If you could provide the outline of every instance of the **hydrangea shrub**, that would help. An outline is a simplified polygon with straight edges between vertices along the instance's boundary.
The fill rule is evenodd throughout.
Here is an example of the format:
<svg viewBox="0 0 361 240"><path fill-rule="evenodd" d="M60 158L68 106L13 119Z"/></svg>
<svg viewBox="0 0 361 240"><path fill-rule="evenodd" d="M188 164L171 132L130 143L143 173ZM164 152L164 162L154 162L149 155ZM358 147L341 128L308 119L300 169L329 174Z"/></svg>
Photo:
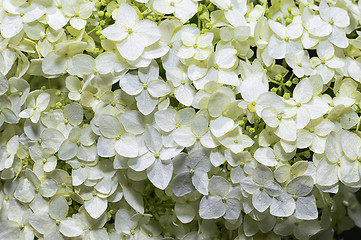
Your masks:
<svg viewBox="0 0 361 240"><path fill-rule="evenodd" d="M143 239L219 240L272 239L331 239L355 226L361 227L361 206L355 194L361 187L361 84L361 2L348 0L260 0L31 0L0 0L0 239L43 240L78 239L94 240Z"/></svg>

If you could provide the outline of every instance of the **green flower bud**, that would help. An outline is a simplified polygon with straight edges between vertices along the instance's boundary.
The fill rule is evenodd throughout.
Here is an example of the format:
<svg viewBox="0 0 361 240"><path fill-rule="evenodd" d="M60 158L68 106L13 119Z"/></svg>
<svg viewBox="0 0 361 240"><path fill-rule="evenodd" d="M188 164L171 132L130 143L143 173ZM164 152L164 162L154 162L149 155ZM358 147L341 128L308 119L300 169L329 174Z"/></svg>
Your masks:
<svg viewBox="0 0 361 240"><path fill-rule="evenodd" d="M280 74L278 74L275 76L275 80L278 81L282 81L283 79L282 75Z"/></svg>
<svg viewBox="0 0 361 240"><path fill-rule="evenodd" d="M287 25L291 24L293 20L290 18L286 18L286 25Z"/></svg>
<svg viewBox="0 0 361 240"><path fill-rule="evenodd" d="M102 18L104 15L105 14L104 11L99 11L97 12L98 16Z"/></svg>
<svg viewBox="0 0 361 240"><path fill-rule="evenodd" d="M112 16L113 15L109 12L106 12L105 15L106 18L111 18Z"/></svg>
<svg viewBox="0 0 361 240"><path fill-rule="evenodd" d="M248 104L247 107L247 109L251 112L256 112L256 107L252 104Z"/></svg>
<svg viewBox="0 0 361 240"><path fill-rule="evenodd" d="M96 2L95 4L95 8L100 9L102 5L101 2Z"/></svg>
<svg viewBox="0 0 361 240"><path fill-rule="evenodd" d="M290 99L290 93L284 93L283 97L285 98L283 99L287 99L285 100Z"/></svg>
<svg viewBox="0 0 361 240"><path fill-rule="evenodd" d="M271 90L272 92L277 93L278 89L279 88L273 87Z"/></svg>

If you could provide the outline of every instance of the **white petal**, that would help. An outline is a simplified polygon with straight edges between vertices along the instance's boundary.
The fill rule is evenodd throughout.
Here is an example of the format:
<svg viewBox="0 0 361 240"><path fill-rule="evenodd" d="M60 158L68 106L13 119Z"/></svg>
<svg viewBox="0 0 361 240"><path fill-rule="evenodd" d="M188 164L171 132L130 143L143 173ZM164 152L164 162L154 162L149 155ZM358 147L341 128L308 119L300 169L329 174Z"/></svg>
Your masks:
<svg viewBox="0 0 361 240"><path fill-rule="evenodd" d="M292 141L296 140L296 125L294 120L292 119L282 119L277 130L276 130L275 134L279 137L287 141Z"/></svg>
<svg viewBox="0 0 361 240"><path fill-rule="evenodd" d="M137 226L137 222L131 220L132 214L130 210L121 208L121 209L118 210L115 216L115 228L117 231L126 233L129 232Z"/></svg>
<svg viewBox="0 0 361 240"><path fill-rule="evenodd" d="M176 112L174 109L168 108L168 109L160 111L157 111L154 116L155 116L155 121L160 129L166 132L170 132L171 131L175 128L176 124L175 119Z"/></svg>
<svg viewBox="0 0 361 240"><path fill-rule="evenodd" d="M237 57L236 55L238 51L232 48L226 48L224 49L218 50L215 55L215 60L219 67L222 68L228 69L233 67L235 65Z"/></svg>
<svg viewBox="0 0 361 240"><path fill-rule="evenodd" d="M112 41L120 41L127 37L128 33L126 27L122 25L116 24L114 24L109 26L100 32L108 39Z"/></svg>
<svg viewBox="0 0 361 240"><path fill-rule="evenodd" d="M309 194L312 190L314 181L312 177L310 176L304 175L306 176L299 176L291 180L287 185L287 191L291 194L293 195L294 194L297 196L305 196Z"/></svg>
<svg viewBox="0 0 361 240"><path fill-rule="evenodd" d="M232 100L230 93L227 91L218 91L211 95L210 99L209 97L208 106L208 111L211 117L215 117L215 118L221 115L222 113L231 102Z"/></svg>
<svg viewBox="0 0 361 240"><path fill-rule="evenodd" d="M60 74L65 73L66 69L67 71L68 65L67 58L63 57L65 56L58 55L53 52L52 52L47 55L46 55L42 64L42 70L45 74L52 75Z"/></svg>
<svg viewBox="0 0 361 240"><path fill-rule="evenodd" d="M100 120L99 129L102 135L103 136L107 138L115 138L121 134L121 123L120 123L118 118L117 118L112 115L104 115L100 117L99 122Z"/></svg>
<svg viewBox="0 0 361 240"><path fill-rule="evenodd" d="M268 49L269 54L272 58L277 59L281 59L285 57L286 51L286 42L282 40L279 39L273 35L272 35L269 42Z"/></svg>
<svg viewBox="0 0 361 240"><path fill-rule="evenodd" d="M155 153L159 153L162 147L162 142L161 135L156 128L149 124L147 124L146 127L146 131L144 135L144 140L145 144L151 152Z"/></svg>
<svg viewBox="0 0 361 240"><path fill-rule="evenodd" d="M8 81L4 75L2 74L0 74L0 95L2 95L6 92L8 91L9 87Z"/></svg>
<svg viewBox="0 0 361 240"><path fill-rule="evenodd" d="M137 34L133 33L127 36L127 38L121 42L117 44L117 48L122 57L123 57L128 60L133 61L139 58L142 54L144 50L145 46L144 40Z"/></svg>
<svg viewBox="0 0 361 240"><path fill-rule="evenodd" d="M75 16L71 18L70 21L71 26L78 30L82 30L86 25L87 21L79 17L75 17Z"/></svg>
<svg viewBox="0 0 361 240"><path fill-rule="evenodd" d="M137 140L135 136L129 133L124 133L118 142L117 140L114 146L117 153L122 156L126 157L133 158L138 156L138 144Z"/></svg>
<svg viewBox="0 0 361 240"><path fill-rule="evenodd" d="M144 132L144 120L141 114L137 111L129 111L121 115L121 121L126 131L132 133L136 135L138 135Z"/></svg>
<svg viewBox="0 0 361 240"><path fill-rule="evenodd" d="M333 26L333 30L331 34L328 39L332 43L336 46L340 48L345 48L349 45L349 41L344 30L339 28L335 26Z"/></svg>
<svg viewBox="0 0 361 240"><path fill-rule="evenodd" d="M141 95L136 96L137 104L137 106L140 112L145 115L149 115L155 108L158 102L158 100L154 98L150 95L148 91L143 91L139 94Z"/></svg>
<svg viewBox="0 0 361 240"><path fill-rule="evenodd" d="M296 209L294 215L297 218L303 220L312 220L317 218L318 216L318 211L316 205L315 197L312 195L310 195L306 197L298 197L298 199L296 201Z"/></svg>
<svg viewBox="0 0 361 240"><path fill-rule="evenodd" d="M217 196L222 197L227 195L230 189L231 185L227 180L220 176L212 176L212 177L209 182L209 194Z"/></svg>
<svg viewBox="0 0 361 240"><path fill-rule="evenodd" d="M153 8L158 12L165 14L170 14L174 12L174 6L171 6L167 1L159 0L155 0L152 5Z"/></svg>
<svg viewBox="0 0 361 240"><path fill-rule="evenodd" d="M313 91L312 85L309 79L307 78L305 78L297 84L293 92L293 96L294 100L298 103L305 103L312 99Z"/></svg>
<svg viewBox="0 0 361 240"><path fill-rule="evenodd" d="M52 148L56 151L58 151L62 143L65 139L62 133L56 129L48 128L44 130L41 135L42 142L42 146L45 148Z"/></svg>
<svg viewBox="0 0 361 240"><path fill-rule="evenodd" d="M156 23L153 22L149 20L143 20L139 22L134 26L133 31L139 35L143 40L145 44L145 46L149 46L154 43L158 41L160 39L161 35Z"/></svg>
<svg viewBox="0 0 361 240"><path fill-rule="evenodd" d="M188 223L192 221L194 219L195 215L195 209L189 204L182 204L177 202L175 205L174 211L178 219L183 223Z"/></svg>
<svg viewBox="0 0 361 240"><path fill-rule="evenodd" d="M47 198L54 196L58 190L58 184L55 180L50 178L46 178L46 179L42 181L39 191L40 194L44 197L49 197Z"/></svg>
<svg viewBox="0 0 361 240"><path fill-rule="evenodd" d="M126 26L128 28L132 28L139 20L138 14L137 13L135 9L129 5L125 3L123 3L119 6L116 18L116 23L122 25Z"/></svg>
<svg viewBox="0 0 361 240"><path fill-rule="evenodd" d="M147 174L148 178L152 183L154 186L162 190L164 190L168 185L172 177L173 169L173 165L171 162L169 163L162 162L160 159L156 159L153 166L147 169Z"/></svg>
<svg viewBox="0 0 361 240"><path fill-rule="evenodd" d="M107 208L107 201L106 199L102 199L96 196L93 196L89 201L85 201L84 203L85 209L89 214L92 218L97 219L104 213Z"/></svg>
<svg viewBox="0 0 361 240"><path fill-rule="evenodd" d="M69 67L67 71L72 75L76 75L80 77L84 75L88 75L92 73L95 67L95 60L90 55L82 54L78 54L74 56L73 56L70 62Z"/></svg>
<svg viewBox="0 0 361 240"><path fill-rule="evenodd" d="M267 107L262 110L262 115L261 113L262 118L268 126L272 127L274 128L279 126L280 120L277 118L278 114L277 110L273 107Z"/></svg>
<svg viewBox="0 0 361 240"><path fill-rule="evenodd" d="M209 181L208 180L208 176L206 172L202 171L195 171L192 177L192 182L194 186L201 194L206 195L208 194L208 185Z"/></svg>
<svg viewBox="0 0 361 240"><path fill-rule="evenodd" d="M351 159L352 160L354 160L358 158L359 150L361 146L361 140L359 136L352 132L346 131L348 130L343 130L341 133L341 144L343 151L347 157Z"/></svg>
<svg viewBox="0 0 361 240"><path fill-rule="evenodd" d="M155 157L153 153L147 152L147 153L137 158L130 159L128 162L129 167L134 170L137 171L142 171L146 169L151 166L154 162L155 161Z"/></svg>
<svg viewBox="0 0 361 240"><path fill-rule="evenodd" d="M348 184L354 184L360 181L359 169L359 165L358 161L352 161L352 162L342 158L340 168L339 167L340 176L341 180L347 185Z"/></svg>
<svg viewBox="0 0 361 240"><path fill-rule="evenodd" d="M221 116L216 119L211 121L210 124L210 129L212 133L217 138L222 136L231 130L234 126L234 122L232 119L222 116Z"/></svg>
<svg viewBox="0 0 361 240"><path fill-rule="evenodd" d="M60 194L51 200L49 206L49 215L55 220L60 220L65 219L66 216L69 208L68 203L65 198L64 195Z"/></svg>
<svg viewBox="0 0 361 240"><path fill-rule="evenodd" d="M208 196L204 196L200 202L199 213L200 217L204 219L215 219L219 218L225 214L226 210L225 204L223 203L221 198L220 197Z"/></svg>
<svg viewBox="0 0 361 240"><path fill-rule="evenodd" d="M325 40L320 42L317 47L317 53L320 59L328 60L334 56L335 50L333 46L329 41Z"/></svg>
<svg viewBox="0 0 361 240"><path fill-rule="evenodd" d="M2 19L1 26L1 35L5 38L10 38L21 32L22 28L23 30L23 25L22 18L19 16L13 16L9 15Z"/></svg>
<svg viewBox="0 0 361 240"><path fill-rule="evenodd" d="M123 190L124 196L125 199L132 208L136 211L142 214L144 213L144 205L142 195L138 192L133 189L123 186Z"/></svg>
<svg viewBox="0 0 361 240"><path fill-rule="evenodd" d="M359 82L361 82L361 63L357 62L359 61L348 61L348 72L353 79Z"/></svg>
<svg viewBox="0 0 361 240"><path fill-rule="evenodd" d="M346 10L343 9L338 7L330 7L330 14L335 25L341 28L343 28L347 27L350 23L350 18Z"/></svg>
<svg viewBox="0 0 361 240"><path fill-rule="evenodd" d="M14 197L21 202L26 203L30 203L34 198L35 193L34 189L35 189L33 185L31 184L29 180L25 179L24 180L20 182L20 183L17 187L14 193Z"/></svg>
<svg viewBox="0 0 361 240"><path fill-rule="evenodd" d="M274 20L269 19L268 22L268 24L271 29L278 37L282 39L286 37L286 29L281 23L273 21Z"/></svg>
<svg viewBox="0 0 361 240"><path fill-rule="evenodd" d="M295 208L296 207L295 202L291 195L285 193L276 198L272 199L272 202L270 208L270 214L277 217L289 217L294 212Z"/></svg>
<svg viewBox="0 0 361 240"><path fill-rule="evenodd" d="M256 210L260 212L264 212L271 204L271 202L272 198L264 191L259 190L255 192L252 197L252 203Z"/></svg>
<svg viewBox="0 0 361 240"><path fill-rule="evenodd" d="M61 221L59 226L59 230L64 236L69 237L75 237L80 236L83 232L82 226L72 219L67 219L62 221Z"/></svg>
<svg viewBox="0 0 361 240"><path fill-rule="evenodd" d="M20 230L19 226L16 222L8 221L5 220L4 222L3 220L0 226L0 238L2 239L6 239L11 240L20 239Z"/></svg>
<svg viewBox="0 0 361 240"><path fill-rule="evenodd" d="M173 179L171 184L174 194L179 197L183 196L195 190L191 180L191 173L183 173L179 174Z"/></svg>
<svg viewBox="0 0 361 240"><path fill-rule="evenodd" d="M174 93L177 100L181 103L186 106L190 106L193 102L194 98L196 92L193 86L189 85L180 85L179 87L175 88Z"/></svg>
<svg viewBox="0 0 361 240"><path fill-rule="evenodd" d="M115 143L115 139L111 139L105 138L101 136L102 137L99 137L97 145L97 151L99 156L104 157L111 157L115 155L114 145Z"/></svg>
<svg viewBox="0 0 361 240"><path fill-rule="evenodd" d="M195 143L196 139L196 138L190 127L182 127L184 128L179 128L175 130L172 134L172 136L175 142L181 146L186 147L192 146Z"/></svg>
<svg viewBox="0 0 361 240"><path fill-rule="evenodd" d="M69 120L70 123L74 125L80 125L82 122L84 116L83 115L83 109L81 105L77 103L73 103L66 105L64 108L64 117Z"/></svg>
<svg viewBox="0 0 361 240"><path fill-rule="evenodd" d="M229 85L238 86L240 83L240 81L238 77L236 72L232 70L225 71L220 69L218 72L218 82L221 83Z"/></svg>
<svg viewBox="0 0 361 240"><path fill-rule="evenodd" d="M78 151L78 147L76 143L73 143L68 140L65 140L60 147L58 153L58 157L62 160L69 160L76 156L76 155Z"/></svg>
<svg viewBox="0 0 361 240"><path fill-rule="evenodd" d="M166 95L171 92L169 87L164 81L160 80L153 80L153 82L152 80L148 86L147 90L148 90L150 95L155 98L161 97Z"/></svg>
<svg viewBox="0 0 361 240"><path fill-rule="evenodd" d="M333 164L329 163L326 159L322 159L319 163L316 169L316 183L320 185L321 186L331 186L335 185L338 181L337 168L337 164Z"/></svg>
<svg viewBox="0 0 361 240"><path fill-rule="evenodd" d="M58 30L65 26L66 23L68 22L69 18L64 16L61 9L56 8L52 8L52 10L47 13L46 20L50 27L57 31Z"/></svg>
<svg viewBox="0 0 361 240"><path fill-rule="evenodd" d="M296 39L300 37L301 37L302 34L304 29L301 23L292 23L286 27L286 34L288 38L294 40L292 39Z"/></svg>
<svg viewBox="0 0 361 240"><path fill-rule="evenodd" d="M232 198L228 198L226 201L226 213L224 214L224 218L228 220L234 220L238 219L241 213L241 203L238 199Z"/></svg>
<svg viewBox="0 0 361 240"><path fill-rule="evenodd" d="M321 19L319 15L313 15L309 20L309 25L307 24L306 28L307 28L309 33L315 36L320 37L324 37L330 35L332 31L332 29L331 25L325 22Z"/></svg>
<svg viewBox="0 0 361 240"><path fill-rule="evenodd" d="M266 166L272 167L276 166L278 162L277 161L275 157L275 155L272 149L270 148L261 148L257 149L254 155L254 158L260 163Z"/></svg>

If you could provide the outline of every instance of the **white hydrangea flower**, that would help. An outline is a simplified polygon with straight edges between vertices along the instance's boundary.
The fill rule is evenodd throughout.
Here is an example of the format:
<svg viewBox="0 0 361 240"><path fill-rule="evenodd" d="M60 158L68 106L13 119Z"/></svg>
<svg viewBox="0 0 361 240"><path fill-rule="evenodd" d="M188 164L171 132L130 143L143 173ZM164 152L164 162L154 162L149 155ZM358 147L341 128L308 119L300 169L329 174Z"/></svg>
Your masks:
<svg viewBox="0 0 361 240"><path fill-rule="evenodd" d="M312 68L316 70L316 71L322 77L323 81L324 85L325 84L329 83L332 78L334 77L335 73L335 69L342 68L345 64L343 60L339 58L335 55L335 51L333 46L330 42L326 41L321 41L318 45L317 47L317 51L318 57L314 57L310 59L310 63Z"/></svg>
<svg viewBox="0 0 361 240"><path fill-rule="evenodd" d="M211 164L209 158L204 150L197 150L190 153L189 156L186 154L180 154L173 159L174 165L174 172L176 175L171 183L173 191L176 196L182 196L195 190L196 190L205 195L209 194L208 193L208 177L207 172L211 169Z"/></svg>
<svg viewBox="0 0 361 240"><path fill-rule="evenodd" d="M224 1L220 0L212 0L213 3L217 6L224 11L224 15L227 20L235 27L237 27L241 25L245 20L244 16L247 12L247 1L242 0L240 1L228 0Z"/></svg>
<svg viewBox="0 0 361 240"><path fill-rule="evenodd" d="M184 23L188 21L197 11L197 3L191 0L178 0L174 1L170 0L154 0L152 4L152 7L158 12L164 14L172 14L179 19Z"/></svg>
<svg viewBox="0 0 361 240"><path fill-rule="evenodd" d="M0 102L1 106L0 107L0 126L1 126L5 123L3 122L10 123L16 123L18 122L18 118L17 116L12 109L12 104L10 100L7 96L3 95L1 96L0 97Z"/></svg>
<svg viewBox="0 0 361 240"><path fill-rule="evenodd" d="M19 113L19 117L24 118L30 118L30 119L33 123L37 123L39 121L41 114L48 106L50 99L50 94L45 92L46 93L41 93L37 96L36 101L34 97L30 100L28 104L28 108Z"/></svg>
<svg viewBox="0 0 361 240"><path fill-rule="evenodd" d="M255 209L260 212L264 212L271 206L272 198L280 196L283 192L281 187L272 180L274 180L272 171L267 167L259 164L256 168L252 176L246 177L241 180L241 185L244 190L248 193L252 195L252 203Z"/></svg>
<svg viewBox="0 0 361 240"><path fill-rule="evenodd" d="M297 16L293 18L292 23L287 26L283 26L282 24L274 21L270 19L268 21L269 26L275 34L271 36L268 45L268 53L272 58L277 59L281 59L286 57L286 53L295 54L302 50L302 46L299 40L303 32L302 20L301 16Z"/></svg>
<svg viewBox="0 0 361 240"><path fill-rule="evenodd" d="M140 171L147 170L147 175L150 181L157 187L163 190L167 187L172 177L173 169L173 163L169 160L174 157L182 151L183 147L165 147L163 143L163 139L160 133L151 125L147 124L145 132L142 136L142 140L145 147L140 150L140 157L130 159L128 162L129 167L136 171Z"/></svg>
<svg viewBox="0 0 361 240"><path fill-rule="evenodd" d="M183 44L178 51L177 56L182 59L188 59L193 58L197 60L204 60L208 58L212 50L213 33L209 32L201 34L198 28L190 26L184 26L181 30L181 39Z"/></svg>
<svg viewBox="0 0 361 240"><path fill-rule="evenodd" d="M117 11L117 15L115 17L115 24L111 25L103 30L101 33L109 40L117 42L116 46L120 54L123 57L128 60L133 61L137 59L142 55L145 48L156 42L160 39L160 33L158 28L156 24L148 20L139 20L139 16L134 8L127 4L123 3L119 7Z"/></svg>
<svg viewBox="0 0 361 240"><path fill-rule="evenodd" d="M1 35L5 38L10 38L15 36L20 33L23 29L25 24L29 24L33 22L42 17L46 13L45 9L35 2L35 3L30 4L25 1L15 1L5 0L2 4L3 9L9 14L2 19L1 24Z"/></svg>
<svg viewBox="0 0 361 240"><path fill-rule="evenodd" d="M163 80L159 78L159 69L158 64L153 60L149 67L140 69L137 73L131 72L127 73L120 81L120 85L121 89L130 95L134 95L137 102L137 106L140 112L145 115L149 115L155 108L158 103L158 98L166 95L170 93L170 88Z"/></svg>
<svg viewBox="0 0 361 240"><path fill-rule="evenodd" d="M195 94L195 90L193 86L186 73L184 68L174 67L171 68L169 67L166 72L166 74L167 78L171 81L174 87L174 94L177 100L181 103L186 106L190 106L193 102L193 101Z"/></svg>
<svg viewBox="0 0 361 240"><path fill-rule="evenodd" d="M64 41L56 44L54 51L49 52L45 57L42 63L42 70L45 74L52 75L62 74L67 71L70 63L71 63L72 57L83 52L86 49L87 43L79 41L73 40Z"/></svg>
<svg viewBox="0 0 361 240"><path fill-rule="evenodd" d="M204 196L200 202L199 211L200 217L207 219L216 219L220 217L224 216L225 219L234 220L238 219L241 212L241 203L239 199L241 194L238 188L233 188L229 182L223 178L219 176L213 176L209 182L209 191L210 195Z"/></svg>
<svg viewBox="0 0 361 240"><path fill-rule="evenodd" d="M308 220L313 220L317 218L318 214L316 205L316 201L313 195L310 194L313 188L314 181L312 177L303 175L305 176L299 176L293 179L288 183L286 187L287 193L284 193L278 197L274 198L270 207L270 213L275 216L282 217L287 217L293 214L297 219Z"/></svg>
<svg viewBox="0 0 361 240"><path fill-rule="evenodd" d="M304 0L257 1L233 0L138 0L134 1L42 0L0 0L0 179L0 238L19 239L151 239L279 239L283 238L312 239L328 239L361 224L361 207L355 194L361 186L360 150L361 72L360 2L327 0L316 1Z"/></svg>

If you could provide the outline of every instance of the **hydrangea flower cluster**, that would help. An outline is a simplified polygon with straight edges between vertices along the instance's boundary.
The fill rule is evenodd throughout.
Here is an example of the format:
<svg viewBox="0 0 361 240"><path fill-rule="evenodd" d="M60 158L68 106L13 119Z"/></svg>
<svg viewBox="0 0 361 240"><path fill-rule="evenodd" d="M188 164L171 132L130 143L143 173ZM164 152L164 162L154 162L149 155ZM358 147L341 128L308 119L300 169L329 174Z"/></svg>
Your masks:
<svg viewBox="0 0 361 240"><path fill-rule="evenodd" d="M274 239L329 239L355 226L361 227L361 206L354 193L361 188L361 31L361 1L345 0L248 0L0 0L0 239L86 239L90 240L147 239L178 239L187 240L204 239Z"/></svg>

